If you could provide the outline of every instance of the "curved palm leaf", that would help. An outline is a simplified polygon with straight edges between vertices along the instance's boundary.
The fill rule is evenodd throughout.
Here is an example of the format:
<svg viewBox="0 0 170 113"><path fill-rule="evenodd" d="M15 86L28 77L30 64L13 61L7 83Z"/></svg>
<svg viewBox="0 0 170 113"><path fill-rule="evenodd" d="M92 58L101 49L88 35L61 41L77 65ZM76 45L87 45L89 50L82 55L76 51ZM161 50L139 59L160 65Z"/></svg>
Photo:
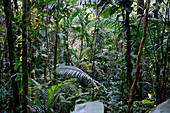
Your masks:
<svg viewBox="0 0 170 113"><path fill-rule="evenodd" d="M72 66L66 66L62 65L58 67L56 71L58 75L59 74L64 75L68 75L79 78L85 78L91 81L96 88L99 89L97 85L97 84L101 86L106 90L107 90L104 85L103 85L89 76L89 75L80 69L76 67Z"/></svg>

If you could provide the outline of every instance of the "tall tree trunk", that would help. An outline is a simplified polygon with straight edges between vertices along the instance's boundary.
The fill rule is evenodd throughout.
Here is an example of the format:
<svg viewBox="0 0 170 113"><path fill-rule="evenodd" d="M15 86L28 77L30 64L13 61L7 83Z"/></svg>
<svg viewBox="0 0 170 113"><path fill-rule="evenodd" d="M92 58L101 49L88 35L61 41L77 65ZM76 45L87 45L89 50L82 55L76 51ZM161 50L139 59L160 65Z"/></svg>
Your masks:
<svg viewBox="0 0 170 113"><path fill-rule="evenodd" d="M159 62L158 63L157 61L156 63L156 86L155 84L156 88L155 87L156 91L156 103L157 105L161 103L161 95L160 97L161 93L161 90L160 81L161 83L160 78L160 66ZM159 28L158 22L157 24L157 38L156 36L157 42L157 50L160 46L160 42L159 38L160 30L158 30ZM154 16L157 20L158 18L158 9L159 11L158 6L158 0L155 0L156 5L155 8ZM163 63L161 60L161 65L163 65ZM158 60L159 61L159 58L158 56Z"/></svg>
<svg viewBox="0 0 170 113"><path fill-rule="evenodd" d="M166 52L163 51L163 43L165 31L166 26L167 22L167 19L169 15L168 16L169 12L169 7L168 7L170 4L170 2L168 3L169 0L167 0L166 7L165 17L163 30L161 40L161 44L162 58L161 62L165 61L164 62L164 66L161 67L164 69L163 72L163 83L162 87L161 102L162 102L166 100L166 76L167 62L167 57L169 46L168 47L168 42L169 38L168 37L167 43Z"/></svg>
<svg viewBox="0 0 170 113"><path fill-rule="evenodd" d="M121 90L121 97L120 95L121 101L124 101L124 95L123 97L124 91L123 83L125 79L123 78L125 77L123 73L121 79L122 79ZM124 51L125 53L125 40L123 40L123 44L122 55L125 56ZM124 22L125 20L124 13L124 9L121 9L122 13L122 16ZM123 66L122 66L122 68L125 68ZM125 37L124 36L124 38L125 38ZM123 69L122 69L122 70L123 70Z"/></svg>
<svg viewBox="0 0 170 113"><path fill-rule="evenodd" d="M138 14L137 18L141 18L142 18L144 10L144 0L137 0L137 16ZM137 96L137 100L141 101L142 99L142 88L143 84L142 86L142 80L141 73L138 74L140 74L138 79L139 87L138 86L136 92ZM139 43L137 41L137 46L135 47L139 47ZM138 48L136 48L136 50L135 54L137 54ZM140 30L140 25L141 19L140 19L139 26L138 30L139 28ZM138 37L139 36L135 37L138 38ZM137 34L138 36L138 31Z"/></svg>
<svg viewBox="0 0 170 113"><path fill-rule="evenodd" d="M126 36L127 44L127 49L126 58L127 66L126 64L127 68L127 82L128 92L130 92L130 88L132 83L132 75L131 77L132 70L131 55L130 56L131 50L131 46L130 42L131 38L130 33L129 18L129 14L130 14L126 9L126 26L127 32ZM125 1L127 2L128 5L129 0Z"/></svg>
<svg viewBox="0 0 170 113"><path fill-rule="evenodd" d="M133 100L134 92L136 87L137 81L139 77L140 69L140 61L142 53L144 43L146 36L147 23L148 19L148 13L150 4L150 0L147 0L146 11L146 13L144 19L143 35L139 48L137 61L136 62L136 66L135 79L131 87L131 89L129 93L129 100L127 110L126 108L126 113L130 113L131 111L131 107L133 104Z"/></svg>
<svg viewBox="0 0 170 113"><path fill-rule="evenodd" d="M27 21L28 23L27 16L27 9L28 1L26 0L24 0L22 1L23 5L23 9L22 24L23 22L22 27L22 45L23 49L22 56L22 63L23 79L23 99L22 108L24 112L25 113L27 113L27 109L28 101L27 97L28 95L28 69L27 56L28 58L27 49L27 44L28 40L27 29Z"/></svg>
<svg viewBox="0 0 170 113"><path fill-rule="evenodd" d="M140 25L144 10L144 0L137 0L137 18L140 18L139 26L138 27L138 31L140 29ZM141 80L142 82L142 77L140 77L138 78L139 88L138 86L136 92L137 96L137 100L141 101L142 99L142 84ZM135 45L136 49L134 53L135 53L135 56L138 52L139 42L137 38L138 38L138 33L137 31L136 43L137 41L136 47Z"/></svg>
<svg viewBox="0 0 170 113"><path fill-rule="evenodd" d="M137 87L136 92L137 96L136 94L136 99L140 101L142 100L142 86L143 88L142 81L141 73L142 75L141 71L139 76L140 76L138 79L139 87ZM138 53L138 48L140 45L138 38L138 36L141 24L141 21L143 17L141 15L139 22L136 35L135 39L137 39L133 42L132 46L136 41L136 46L134 46L135 48L134 54L137 55ZM142 15L143 15L143 14L142 13Z"/></svg>
<svg viewBox="0 0 170 113"><path fill-rule="evenodd" d="M15 57L14 52L15 54L14 47L14 41L12 27L12 16L11 7L10 5L11 1L9 0L4 0L3 2L5 14L6 24L7 31L8 45L9 56L10 64L11 73L12 81L12 85L13 93L14 101L13 99L14 105L14 112L19 113L19 109L16 108L20 106L19 96L19 92L17 80L16 82L15 79L18 76L14 74L16 74L16 73L14 69L14 63Z"/></svg>
<svg viewBox="0 0 170 113"><path fill-rule="evenodd" d="M48 28L47 30L48 22L48 5L46 5L46 15L47 13L46 18L46 23L45 34L46 34L45 38L47 43L46 42L47 46L46 44L47 48L47 59L45 60L44 73L44 83L46 83L47 79L47 69L49 61L49 47L48 34Z"/></svg>
<svg viewBox="0 0 170 113"><path fill-rule="evenodd" d="M59 19L58 21L59 16L59 12L58 12L56 20L56 36L54 50L54 79L58 79L57 78L56 67L57 62L57 58L58 50L57 51L58 47L58 43L59 35L58 37L59 31ZM55 81L56 80L54 80L54 84L56 84ZM59 2L59 0L58 0L58 4Z"/></svg>

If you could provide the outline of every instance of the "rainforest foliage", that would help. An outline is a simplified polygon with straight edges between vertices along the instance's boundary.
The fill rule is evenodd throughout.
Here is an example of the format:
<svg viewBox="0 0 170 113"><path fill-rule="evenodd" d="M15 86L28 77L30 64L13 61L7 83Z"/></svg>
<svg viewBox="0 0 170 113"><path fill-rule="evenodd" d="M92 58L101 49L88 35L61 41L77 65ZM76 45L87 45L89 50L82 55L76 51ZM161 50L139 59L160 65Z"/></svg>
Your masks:
<svg viewBox="0 0 170 113"><path fill-rule="evenodd" d="M168 98L170 98L170 62L169 50L170 26L170 0L1 0L0 3L0 112L27 113L101 113L149 113L151 109L162 103L161 107L167 111L169 107L162 107L163 104L169 104Z"/></svg>

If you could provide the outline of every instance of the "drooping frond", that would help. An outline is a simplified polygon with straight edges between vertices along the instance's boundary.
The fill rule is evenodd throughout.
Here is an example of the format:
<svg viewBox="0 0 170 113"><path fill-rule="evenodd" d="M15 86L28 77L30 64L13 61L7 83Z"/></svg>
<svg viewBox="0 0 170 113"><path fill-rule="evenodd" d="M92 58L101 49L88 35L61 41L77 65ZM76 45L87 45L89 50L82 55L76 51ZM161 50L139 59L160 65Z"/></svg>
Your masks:
<svg viewBox="0 0 170 113"><path fill-rule="evenodd" d="M86 79L91 81L91 84L92 82L94 86L98 89L99 89L97 85L97 84L101 86L106 90L107 90L104 85L103 85L97 81L95 80L86 73L80 69L76 67L72 66L66 66L62 65L58 67L56 71L58 73L56 74L67 75L74 77L81 78L86 78Z"/></svg>

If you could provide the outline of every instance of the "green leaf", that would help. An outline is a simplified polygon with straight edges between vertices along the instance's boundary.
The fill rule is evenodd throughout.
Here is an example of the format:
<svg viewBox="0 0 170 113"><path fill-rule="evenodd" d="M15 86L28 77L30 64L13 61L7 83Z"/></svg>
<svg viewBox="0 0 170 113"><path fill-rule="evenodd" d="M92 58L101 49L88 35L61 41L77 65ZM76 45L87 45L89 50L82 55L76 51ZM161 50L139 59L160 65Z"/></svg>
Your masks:
<svg viewBox="0 0 170 113"><path fill-rule="evenodd" d="M22 77L17 76L14 81L19 81Z"/></svg>
<svg viewBox="0 0 170 113"><path fill-rule="evenodd" d="M23 62L20 61L16 62L16 63L14 67L15 71L22 63Z"/></svg>
<svg viewBox="0 0 170 113"><path fill-rule="evenodd" d="M19 71L21 74L22 72L22 66L20 66Z"/></svg>
<svg viewBox="0 0 170 113"><path fill-rule="evenodd" d="M21 85L19 88L19 94L23 91L23 87Z"/></svg>
<svg viewBox="0 0 170 113"><path fill-rule="evenodd" d="M47 64L43 63L42 62L41 66L45 66Z"/></svg>
<svg viewBox="0 0 170 113"><path fill-rule="evenodd" d="M143 104L152 104L152 102L148 100L144 99L143 101L142 99Z"/></svg>
<svg viewBox="0 0 170 113"><path fill-rule="evenodd" d="M33 14L36 10L36 8L33 8Z"/></svg>
<svg viewBox="0 0 170 113"><path fill-rule="evenodd" d="M85 49L82 51L80 58L81 57L82 59L82 56L91 48L89 47Z"/></svg>
<svg viewBox="0 0 170 113"><path fill-rule="evenodd" d="M35 100L35 102L37 106L41 106L41 104L39 100Z"/></svg>
<svg viewBox="0 0 170 113"><path fill-rule="evenodd" d="M56 86L52 86L52 91L55 92L55 90Z"/></svg>
<svg viewBox="0 0 170 113"><path fill-rule="evenodd" d="M47 107L50 108L50 105L54 94L53 93L51 90L52 89L47 89L48 95Z"/></svg>
<svg viewBox="0 0 170 113"><path fill-rule="evenodd" d="M42 90L40 90L41 95L45 101L45 99L46 98Z"/></svg>
<svg viewBox="0 0 170 113"><path fill-rule="evenodd" d="M54 97L54 95L59 88L59 87L61 87L62 85L66 83L75 81L76 79L69 79L69 80L66 80L61 83L55 86L52 86L52 88L51 89L47 89L47 93L48 93L48 102L47 102L47 107L50 108L52 105L51 101L52 101L53 97ZM51 90L52 89L52 90Z"/></svg>
<svg viewBox="0 0 170 113"><path fill-rule="evenodd" d="M137 86L139 89L140 85L139 87L139 82L137 82Z"/></svg>
<svg viewBox="0 0 170 113"><path fill-rule="evenodd" d="M28 79L28 83L31 84L33 84L34 83L32 79Z"/></svg>
<svg viewBox="0 0 170 113"><path fill-rule="evenodd" d="M31 78L30 77L28 83L29 81L32 85L32 83L37 86L40 87L40 83L39 83L33 79Z"/></svg>
<svg viewBox="0 0 170 113"><path fill-rule="evenodd" d="M72 16L73 18L77 16L79 13L79 11L75 12Z"/></svg>

